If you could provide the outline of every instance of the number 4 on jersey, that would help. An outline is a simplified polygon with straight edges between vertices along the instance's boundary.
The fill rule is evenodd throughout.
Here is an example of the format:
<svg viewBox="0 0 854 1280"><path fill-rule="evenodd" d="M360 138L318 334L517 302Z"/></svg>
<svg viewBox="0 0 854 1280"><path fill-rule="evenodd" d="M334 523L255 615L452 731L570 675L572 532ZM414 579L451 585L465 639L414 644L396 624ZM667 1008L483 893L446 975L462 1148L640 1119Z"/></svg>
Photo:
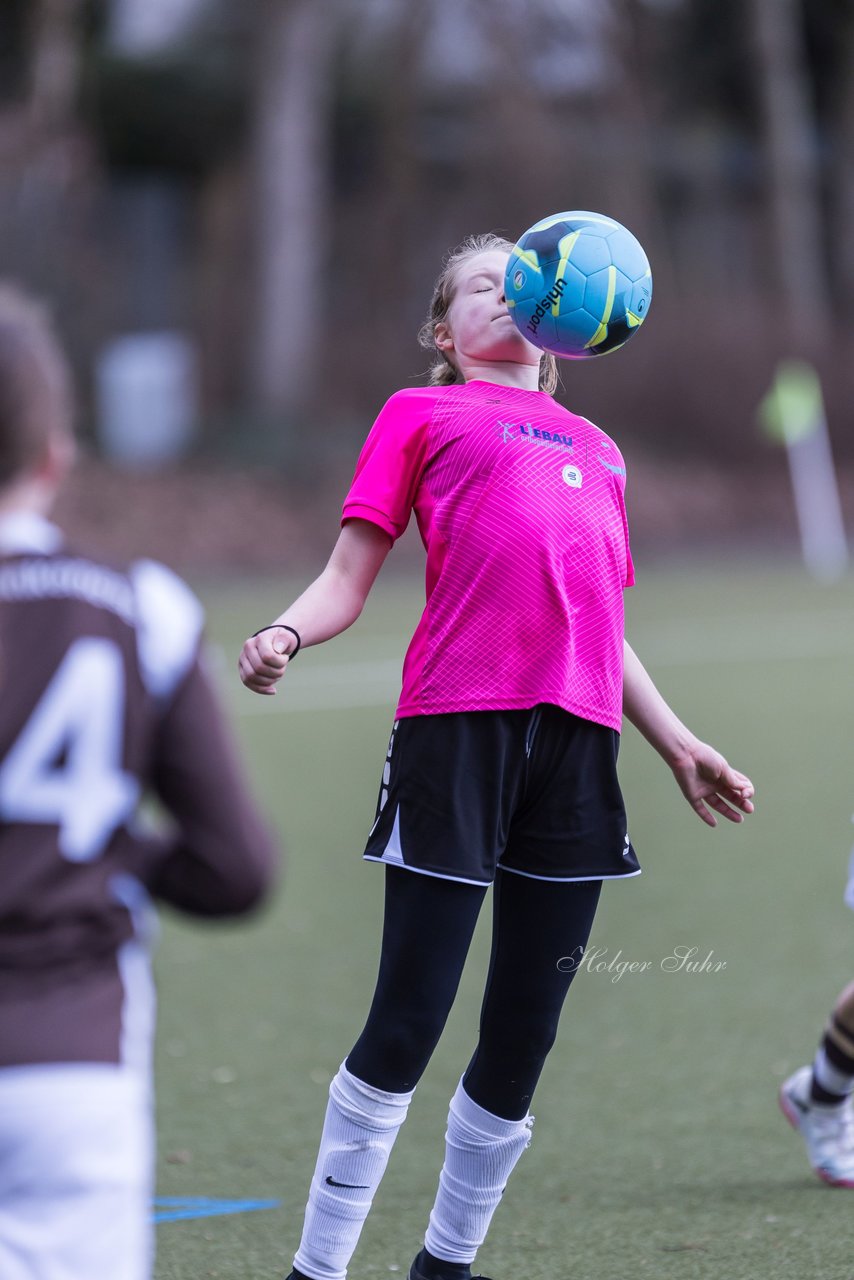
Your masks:
<svg viewBox="0 0 854 1280"><path fill-rule="evenodd" d="M102 852L115 830L134 812L139 796L139 782L121 769L125 692L123 658L116 644L104 638L80 638L72 644L0 768L0 817L3 821L57 824L59 850L66 859L80 862L92 860Z"/></svg>

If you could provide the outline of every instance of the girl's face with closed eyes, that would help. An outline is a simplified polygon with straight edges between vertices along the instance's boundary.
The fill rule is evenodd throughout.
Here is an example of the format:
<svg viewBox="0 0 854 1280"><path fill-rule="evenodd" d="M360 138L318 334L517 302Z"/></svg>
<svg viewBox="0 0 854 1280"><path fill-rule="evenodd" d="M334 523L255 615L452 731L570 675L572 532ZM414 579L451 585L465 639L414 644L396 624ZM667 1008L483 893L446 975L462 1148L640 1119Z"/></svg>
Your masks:
<svg viewBox="0 0 854 1280"><path fill-rule="evenodd" d="M509 254L497 248L476 254L460 265L454 283L454 294L445 320L435 325L436 344L466 377L469 368L502 363L528 365L538 368L542 352L522 336L512 319L506 305L504 290L504 276Z"/></svg>

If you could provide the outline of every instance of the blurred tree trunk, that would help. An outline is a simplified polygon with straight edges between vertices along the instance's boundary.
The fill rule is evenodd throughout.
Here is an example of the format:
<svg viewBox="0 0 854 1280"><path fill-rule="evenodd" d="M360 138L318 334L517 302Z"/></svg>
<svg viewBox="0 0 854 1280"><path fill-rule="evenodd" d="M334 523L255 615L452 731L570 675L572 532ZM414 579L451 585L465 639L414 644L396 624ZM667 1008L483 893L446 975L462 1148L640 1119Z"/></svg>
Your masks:
<svg viewBox="0 0 854 1280"><path fill-rule="evenodd" d="M334 84L330 66L337 24L338 0L265 0L259 12L254 139L254 192L255 290L250 359L251 400L262 414L293 417L309 403L316 389L324 317L329 313L325 268L328 260L330 139Z"/></svg>
<svg viewBox="0 0 854 1280"><path fill-rule="evenodd" d="M475 190L482 189L489 203L481 214L485 230L498 228L512 241L534 222L560 209L551 206L544 209L536 198L532 203L528 182L519 180L520 174L537 173L539 184L547 189L560 174L560 189L564 190L566 173L578 158L571 137L562 136L554 114L554 106L538 82L535 62L537 21L542 18L537 0L519 6L514 0L474 0L474 10L487 42L493 65L481 88L477 127L471 134L472 148L467 163L475 179ZM501 202L493 205L496 191L501 192Z"/></svg>
<svg viewBox="0 0 854 1280"><path fill-rule="evenodd" d="M38 0L27 17L26 93L20 102L13 102L3 111L0 126L0 145L5 173L19 183L19 189L25 199L30 187L38 187L46 169L52 182L65 175L66 163L62 154L53 154L58 144L61 150L77 131L76 104L79 80L81 0Z"/></svg>
<svg viewBox="0 0 854 1280"><path fill-rule="evenodd" d="M396 4L382 50L384 68L379 120L379 170L371 207L371 227L365 252L372 257L371 277L376 298L395 299L394 307L380 307L376 323L382 326L381 346L390 364L419 361L415 346L415 331L427 309L427 299L419 289L425 236L422 228L424 167L418 152L419 111L423 106L419 87L420 57L423 43L434 14L434 0L421 0L416 4ZM430 252L429 271L435 272L437 259L427 236Z"/></svg>
<svg viewBox="0 0 854 1280"><path fill-rule="evenodd" d="M665 123L665 114L661 99L654 44L655 27L661 17L636 0L615 0L606 28L615 75L603 88L603 115L607 116L609 98L620 143L618 164L605 167L613 215L625 222L641 241L654 268L654 275L660 289L672 294L677 284L677 275L656 183L656 153L658 132Z"/></svg>
<svg viewBox="0 0 854 1280"><path fill-rule="evenodd" d="M509 221L511 237L540 216L578 205L572 189L597 191L602 210L628 224L645 245L662 282L672 274L654 180L652 84L656 83L646 28L654 20L636 0L614 0L604 9L563 7L531 0L523 7L511 0L477 0L480 19L495 61L495 72L487 84L478 151L486 138L489 144L471 162L484 164L483 183L498 171L505 194L500 219ZM588 46L591 63L598 63L598 70L588 84L556 86L556 91L544 91L537 53L542 56L549 40L559 40L564 50ZM526 170L537 175L537 203L532 205L526 183L518 183L521 156Z"/></svg>
<svg viewBox="0 0 854 1280"><path fill-rule="evenodd" d="M803 45L800 0L751 0L760 91L764 112L764 146L768 167L771 213L776 244L778 275L790 341L805 352L817 349L827 339L831 325L828 288L822 254L823 229L820 203L819 168L816 138Z"/></svg>
<svg viewBox="0 0 854 1280"><path fill-rule="evenodd" d="M79 74L81 0L40 0L34 22L35 40L32 64L30 103L31 128L36 136L51 135L64 130L74 116Z"/></svg>
<svg viewBox="0 0 854 1280"><path fill-rule="evenodd" d="M836 295L841 315L845 317L850 328L854 307L854 73L850 72L843 78L832 138L831 190L832 251L831 257L834 267ZM845 35L845 52L842 63L849 68L854 67L854 25L850 25Z"/></svg>
<svg viewBox="0 0 854 1280"><path fill-rule="evenodd" d="M89 301L98 284L96 241L92 237L92 214L100 185L95 153L77 112L82 46L82 14L84 0L34 0L26 15L26 46L22 50L25 66L21 77L22 93L19 101L11 101L0 117L0 268L27 282L31 288L48 296L59 314L75 315L66 338L73 356L81 354L90 338L91 307L81 304L81 290Z"/></svg>

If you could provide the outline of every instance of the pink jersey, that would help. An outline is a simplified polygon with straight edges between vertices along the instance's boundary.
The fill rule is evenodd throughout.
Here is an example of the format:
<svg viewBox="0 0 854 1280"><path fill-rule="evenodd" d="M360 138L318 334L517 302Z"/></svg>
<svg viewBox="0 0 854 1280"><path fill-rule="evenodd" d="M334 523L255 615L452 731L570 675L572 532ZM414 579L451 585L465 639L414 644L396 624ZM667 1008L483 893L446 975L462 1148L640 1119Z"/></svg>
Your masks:
<svg viewBox="0 0 854 1280"><path fill-rule="evenodd" d="M465 385L402 390L387 401L364 445L341 519L367 519L397 538L404 532L413 509L427 554L425 610L406 654L398 717L476 710L521 709L549 702L581 717L619 730L622 721L623 589L634 581L624 503L625 465L616 445L592 423L560 406L547 394L473 380Z"/></svg>

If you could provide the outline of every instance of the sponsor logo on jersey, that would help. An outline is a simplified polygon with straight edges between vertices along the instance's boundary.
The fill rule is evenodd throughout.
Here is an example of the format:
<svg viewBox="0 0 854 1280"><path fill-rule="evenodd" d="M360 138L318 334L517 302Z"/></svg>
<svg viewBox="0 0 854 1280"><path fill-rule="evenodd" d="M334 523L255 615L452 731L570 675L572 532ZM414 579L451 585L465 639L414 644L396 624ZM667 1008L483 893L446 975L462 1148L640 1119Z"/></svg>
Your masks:
<svg viewBox="0 0 854 1280"><path fill-rule="evenodd" d="M552 448L563 449L571 451L573 447L573 440L571 436L558 431L550 431L532 426L530 422L517 424L499 421L496 428L501 432L503 442L519 439L529 443Z"/></svg>
<svg viewBox="0 0 854 1280"><path fill-rule="evenodd" d="M569 487L578 488L582 487L582 474L579 468L574 465L566 465L562 471L562 478Z"/></svg>

